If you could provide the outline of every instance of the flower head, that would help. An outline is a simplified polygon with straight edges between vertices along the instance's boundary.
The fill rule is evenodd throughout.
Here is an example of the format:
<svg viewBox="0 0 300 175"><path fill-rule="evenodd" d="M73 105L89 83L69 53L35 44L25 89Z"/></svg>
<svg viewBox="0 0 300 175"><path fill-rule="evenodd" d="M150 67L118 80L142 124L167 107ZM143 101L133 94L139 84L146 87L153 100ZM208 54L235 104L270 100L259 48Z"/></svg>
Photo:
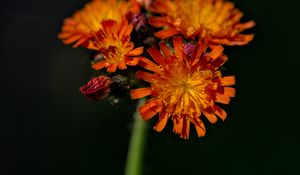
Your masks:
<svg viewBox="0 0 300 175"><path fill-rule="evenodd" d="M99 70L106 67L108 72L115 72L118 68L122 70L127 68L126 64L127 65L134 66L138 64L139 58L137 56L143 53L143 47L134 48L134 44L131 41L130 35L133 29L133 25L129 24L127 20L123 20L120 22L113 20L106 20L101 23L102 27L94 36L92 43L89 48L92 49L97 50L101 52L105 60L100 61L92 66L95 70Z"/></svg>
<svg viewBox="0 0 300 175"><path fill-rule="evenodd" d="M162 27L166 28L154 34L156 36L162 39L170 37L177 34L183 34L185 37L190 38L197 36L207 41L211 44L240 45L245 45L253 39L253 34L242 34L240 33L246 29L251 28L255 25L254 21L250 21L245 23L240 23L240 20L243 15L243 13L234 7L233 3L222 0L156 0L150 8L151 11L162 15L160 16L155 16L150 18L150 24L156 27Z"/></svg>
<svg viewBox="0 0 300 175"><path fill-rule="evenodd" d="M124 19L127 14L132 13L137 13L140 11L140 7L138 3L134 0L129 1L119 0L92 0L90 3L86 4L83 9L76 12L72 17L65 19L64 24L59 35L59 38L62 39L65 44L73 44L73 47L83 46L84 47L89 47L91 44L91 39L98 30L102 28L101 22L104 20L114 20L119 22Z"/></svg>
<svg viewBox="0 0 300 175"><path fill-rule="evenodd" d="M138 64L154 73L150 73L143 71L138 71L136 76L150 83L152 87L141 88L131 91L131 97L134 99L142 98L146 96L152 96L143 106L139 108L139 112L146 121L159 113L159 118L154 128L158 132L162 131L170 117L174 123L173 132L186 139L189 138L190 124L194 125L199 137L204 136L206 131L201 116L202 113L212 124L217 121L217 116L224 120L227 115L225 111L215 104L216 102L225 104L229 103L231 97L235 97L235 89L231 87L227 87L235 84L235 80L234 76L223 77L218 69L221 66L227 61L227 57L223 53L223 47L219 45L214 47L211 52L207 52L207 45L201 41L196 44L191 56L184 54L184 45L181 37L173 37L174 54L164 41L160 43L160 50L154 47L147 50L156 63L153 62L146 58L141 58Z"/></svg>
<svg viewBox="0 0 300 175"><path fill-rule="evenodd" d="M81 93L87 97L89 99L95 101L105 98L109 94L110 90L110 86L111 82L110 78L106 76L101 76L99 77L91 78L91 80L85 85L80 88Z"/></svg>

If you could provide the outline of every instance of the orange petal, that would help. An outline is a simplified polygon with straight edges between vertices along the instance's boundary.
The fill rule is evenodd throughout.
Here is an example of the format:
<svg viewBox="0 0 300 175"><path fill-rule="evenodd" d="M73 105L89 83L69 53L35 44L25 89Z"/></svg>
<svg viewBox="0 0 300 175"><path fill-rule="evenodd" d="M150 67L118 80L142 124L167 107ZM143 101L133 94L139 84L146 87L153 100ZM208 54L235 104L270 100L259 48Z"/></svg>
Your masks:
<svg viewBox="0 0 300 175"><path fill-rule="evenodd" d="M211 111L203 111L203 113L205 116L210 122L211 123L213 124L217 122L217 118L213 112Z"/></svg>
<svg viewBox="0 0 300 175"><path fill-rule="evenodd" d="M203 122L199 119L198 118L194 120L193 123L196 129L196 130L198 137L202 137L205 136L206 132L205 126Z"/></svg>
<svg viewBox="0 0 300 175"><path fill-rule="evenodd" d="M173 2L169 1L165 1L157 0L155 1L153 1L149 8L150 11L156 13L160 13L165 14L170 11L172 11L171 7Z"/></svg>
<svg viewBox="0 0 300 175"><path fill-rule="evenodd" d="M218 116L224 121L226 119L227 115L226 111L223 110L223 109L216 105L214 105L213 108L213 112Z"/></svg>
<svg viewBox="0 0 300 175"><path fill-rule="evenodd" d="M235 44L238 45L243 45L247 44L254 39L254 34L241 34L239 35L238 36L238 37L240 41L235 41Z"/></svg>
<svg viewBox="0 0 300 175"><path fill-rule="evenodd" d="M126 64L130 66L136 66L138 64L139 60L139 59L140 58L136 57L131 58L133 57L127 57L126 60Z"/></svg>
<svg viewBox="0 0 300 175"><path fill-rule="evenodd" d="M76 30L76 28L74 26L70 25L64 25L61 30L64 32L75 32Z"/></svg>
<svg viewBox="0 0 300 175"><path fill-rule="evenodd" d="M89 39L87 38L82 38L78 40L73 46L73 48L75 48L81 45L84 46L84 43Z"/></svg>
<svg viewBox="0 0 300 175"><path fill-rule="evenodd" d="M127 28L125 26L124 28L122 24L122 28L121 26L118 34L119 39L120 38L124 38L123 37L125 33ZM128 25L127 23L126 25ZM123 21L123 23L124 23L124 22Z"/></svg>
<svg viewBox="0 0 300 175"><path fill-rule="evenodd" d="M154 46L153 46L148 49L147 50L147 51L150 55L159 65L163 65L164 61L164 59L159 50Z"/></svg>
<svg viewBox="0 0 300 175"><path fill-rule="evenodd" d="M81 38L81 35L74 35L62 41L66 44L70 44L73 43Z"/></svg>
<svg viewBox="0 0 300 175"><path fill-rule="evenodd" d="M153 80L153 75L147 72L141 71L140 70L136 72L136 78L138 78L151 83Z"/></svg>
<svg viewBox="0 0 300 175"><path fill-rule="evenodd" d="M231 97L235 97L235 92L236 94L235 88L229 87L224 87L224 95Z"/></svg>
<svg viewBox="0 0 300 175"><path fill-rule="evenodd" d="M224 77L220 79L221 83L221 86L230 86L235 84L235 77L233 76L226 76L228 77Z"/></svg>
<svg viewBox="0 0 300 175"><path fill-rule="evenodd" d="M214 49L207 55L214 60L215 59L221 56L223 52L224 48L220 45L219 45L215 47L214 48Z"/></svg>
<svg viewBox="0 0 300 175"><path fill-rule="evenodd" d="M161 132L165 127L169 117L169 114L165 113L164 114L160 113L160 115L159 119L153 129L157 131L157 132Z"/></svg>
<svg viewBox="0 0 300 175"><path fill-rule="evenodd" d="M168 19L165 17L151 17L149 20L149 24L155 27L161 27L168 26L169 24Z"/></svg>
<svg viewBox="0 0 300 175"><path fill-rule="evenodd" d="M245 23L241 23L236 25L236 28L242 30L243 30L251 28L255 26L255 21L251 20L252 21L249 21Z"/></svg>
<svg viewBox="0 0 300 175"><path fill-rule="evenodd" d="M182 37L178 36L174 36L176 37L173 37L173 42L175 55L176 57L181 59L182 57L183 48L183 44Z"/></svg>
<svg viewBox="0 0 300 175"><path fill-rule="evenodd" d="M160 72L160 67L148 59L144 57L138 57L139 59L139 65L143 67L144 67L144 68L157 73Z"/></svg>
<svg viewBox="0 0 300 175"><path fill-rule="evenodd" d="M209 42L223 44L232 46L235 45L245 45L249 43L249 42L253 40L254 36L254 34L239 34L235 36L231 39L223 39L225 38L221 39L217 38L212 39L208 39Z"/></svg>
<svg viewBox="0 0 300 175"><path fill-rule="evenodd" d="M95 46L97 45L93 42L91 41L87 41L83 43L82 42L82 46L91 50L94 50L99 51L99 48Z"/></svg>
<svg viewBox="0 0 300 175"><path fill-rule="evenodd" d="M133 28L133 24L130 23L127 28L124 35L127 36L129 36L132 32Z"/></svg>
<svg viewBox="0 0 300 175"><path fill-rule="evenodd" d="M195 46L195 49L193 50L192 57L194 59L192 63L193 67L195 64L196 66L198 62L199 63L200 58L201 60L202 54L204 54L207 48L208 47L206 43L205 43L201 40L199 40Z"/></svg>
<svg viewBox="0 0 300 175"><path fill-rule="evenodd" d="M116 72L117 68L117 64L109 64L109 66L107 68L107 72Z"/></svg>
<svg viewBox="0 0 300 175"><path fill-rule="evenodd" d="M143 98L143 97L151 95L152 90L151 89L150 87L146 88L141 88L133 90L130 91L131 97L131 99L136 99Z"/></svg>
<svg viewBox="0 0 300 175"><path fill-rule="evenodd" d="M188 139L189 138L190 126L190 121L188 119L184 118L183 119L182 131L180 137L184 139Z"/></svg>
<svg viewBox="0 0 300 175"><path fill-rule="evenodd" d="M60 39L64 39L69 37L74 34L70 33L61 33L59 34L58 35L59 40Z"/></svg>
<svg viewBox="0 0 300 175"><path fill-rule="evenodd" d="M162 30L158 32L154 33L155 36L161 39L165 39L175 35L179 33L175 28L169 28L171 29Z"/></svg>
<svg viewBox="0 0 300 175"><path fill-rule="evenodd" d="M66 18L64 21L64 23L65 25L76 26L78 23L72 18Z"/></svg>
<svg viewBox="0 0 300 175"><path fill-rule="evenodd" d="M236 36L231 42L232 45L245 45L249 43L249 42L253 40L254 36L254 34L240 34Z"/></svg>
<svg viewBox="0 0 300 175"><path fill-rule="evenodd" d="M110 36L112 36L117 29L117 21L113 20L103 20L101 23L105 32Z"/></svg>
<svg viewBox="0 0 300 175"><path fill-rule="evenodd" d="M172 119L174 124L173 127L173 132L177 134L181 134L182 133L183 119L182 117L180 118L176 116L175 115Z"/></svg>
<svg viewBox="0 0 300 175"><path fill-rule="evenodd" d="M143 47L137 47L139 48L135 48L135 49L130 51L127 55L128 56L134 56L141 55L143 52Z"/></svg>
<svg viewBox="0 0 300 175"><path fill-rule="evenodd" d="M121 62L117 65L120 70L124 70L128 68L127 67L125 63L126 62Z"/></svg>
<svg viewBox="0 0 300 175"><path fill-rule="evenodd" d="M144 120L148 120L152 118L154 116L161 111L161 104L160 100L155 99L157 100L152 99L152 100L147 101L144 105L139 108L139 111Z"/></svg>
<svg viewBox="0 0 300 175"><path fill-rule="evenodd" d="M225 55L223 55L219 57L214 60L210 63L215 69L216 70L222 66L228 59L229 58Z"/></svg>
<svg viewBox="0 0 300 175"><path fill-rule="evenodd" d="M98 62L93 65L92 66L93 69L98 70L102 69L102 68L110 66L109 65L109 63L105 60Z"/></svg>
<svg viewBox="0 0 300 175"><path fill-rule="evenodd" d="M227 96L222 94L216 93L216 100L214 101L225 104L229 104L230 100L230 97Z"/></svg>
<svg viewBox="0 0 300 175"><path fill-rule="evenodd" d="M164 41L162 41L159 43L160 47L160 48L163 53L165 58L167 58L173 55L170 50L170 49L166 44Z"/></svg>

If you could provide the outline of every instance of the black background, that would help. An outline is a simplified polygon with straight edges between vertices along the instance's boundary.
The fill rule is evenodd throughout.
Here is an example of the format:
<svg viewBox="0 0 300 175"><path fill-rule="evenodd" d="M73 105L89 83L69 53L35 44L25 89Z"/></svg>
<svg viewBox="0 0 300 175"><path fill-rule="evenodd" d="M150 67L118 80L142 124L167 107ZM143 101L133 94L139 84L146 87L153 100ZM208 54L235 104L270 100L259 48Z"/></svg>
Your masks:
<svg viewBox="0 0 300 175"><path fill-rule="evenodd" d="M82 7L86 0L63 1L59 0L45 1L33 0L23 1L19 0L9 1L0 0L0 31L1 99L0 136L1 155L0 174L92 174L115 175L123 174L130 134L134 102L125 99L121 101L120 105L112 106L107 102L88 102L77 89L86 82L92 74L89 68L88 52L82 49L72 49L68 46L64 46L57 38L63 19ZM230 47L225 50L230 59L226 65L231 72L237 76L237 96L226 109L229 115L225 123L220 121L214 125L207 124L207 136L198 140L193 129L190 140L182 140L171 132L171 121L162 133L157 133L150 129L148 133L144 172L145 175L186 174L192 175L205 174L252 174L300 174L299 165L300 161L299 126L299 62L299 2L290 0L280 1L265 0L239 1L235 0L236 6L245 13L244 20L254 19L258 25L252 30L255 34L255 40L245 47ZM148 124L153 125L154 120Z"/></svg>

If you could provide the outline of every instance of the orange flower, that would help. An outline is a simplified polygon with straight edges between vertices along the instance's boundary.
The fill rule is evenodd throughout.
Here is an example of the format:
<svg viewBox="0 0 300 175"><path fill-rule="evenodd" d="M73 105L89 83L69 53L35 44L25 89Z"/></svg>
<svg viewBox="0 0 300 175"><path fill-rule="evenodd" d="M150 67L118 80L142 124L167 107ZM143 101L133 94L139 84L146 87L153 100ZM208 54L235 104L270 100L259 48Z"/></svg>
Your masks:
<svg viewBox="0 0 300 175"><path fill-rule="evenodd" d="M89 3L85 5L85 6L82 10L78 11L70 18L65 19L64 24L59 35L59 38L62 39L65 44L73 44L73 47L83 46L84 47L88 47L92 44L90 40L95 32L102 28L101 23L104 20L115 20L119 22L124 18L126 14L131 13L138 13L140 10L139 4L134 0L128 2L123 0L115 1L117 0L94 0Z"/></svg>
<svg viewBox="0 0 300 175"><path fill-rule="evenodd" d="M197 131L198 137L204 136L206 131L204 125L200 117L202 113L212 124L217 121L217 116L225 121L227 115L225 111L215 104L215 102L228 104L231 97L235 97L235 89L231 87L227 87L235 84L235 76L230 76L222 77L221 72L217 69L227 61L227 57L223 53L223 47L219 45L214 47L211 52L207 52L207 45L203 42L198 42L190 57L184 54L184 45L181 37L173 37L174 53L167 46L164 42L160 42L160 50L154 47L147 50L156 63L153 62L146 58L140 58L139 65L153 72L152 74L144 71L138 71L136 76L150 83L151 87L140 88L131 91L131 95L132 99L142 98L150 95L151 99L138 109L142 117L147 120L159 113L159 118L154 128L158 132L162 131L170 117L174 124L173 131L185 139L189 138L190 123L194 125Z"/></svg>
<svg viewBox="0 0 300 175"><path fill-rule="evenodd" d="M138 64L139 58L137 56L143 53L143 47L135 48L133 43L130 39L130 35L133 29L133 24L128 24L128 20L124 20L119 23L113 20L106 20L101 23L102 28L96 33L92 42L93 44L88 48L100 51L104 57L105 60L101 61L97 63L92 66L95 70L99 70L106 67L108 72L115 72L117 68L122 69L122 70L127 68L126 64L127 65L134 66Z"/></svg>
<svg viewBox="0 0 300 175"><path fill-rule="evenodd" d="M155 27L164 27L164 29L156 33L155 36L162 39L167 38L180 33L188 38L192 38L198 36L212 44L239 45L245 45L253 39L254 35L252 34L240 34L243 30L251 28L255 25L254 21L250 21L245 23L240 23L240 19L244 14L234 7L234 4L230 2L224 2L224 0L156 0L149 10L162 15L158 17L151 17L149 23Z"/></svg>

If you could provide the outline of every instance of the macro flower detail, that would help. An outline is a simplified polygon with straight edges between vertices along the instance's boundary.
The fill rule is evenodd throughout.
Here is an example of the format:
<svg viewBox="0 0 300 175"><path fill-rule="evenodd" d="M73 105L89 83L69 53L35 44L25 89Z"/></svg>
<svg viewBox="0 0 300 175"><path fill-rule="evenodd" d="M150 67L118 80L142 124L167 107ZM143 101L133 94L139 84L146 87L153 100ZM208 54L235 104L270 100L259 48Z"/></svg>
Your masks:
<svg viewBox="0 0 300 175"><path fill-rule="evenodd" d="M159 132L163 130L169 118L171 118L174 124L173 128L173 132L180 135L182 139L189 139L190 123L195 126L198 137L204 136L206 132L205 127L201 118L202 114L207 118L209 122L214 123L217 121L217 116L225 121L227 113L215 103L229 104L230 98L235 96L235 89L230 86L235 84L235 76L227 76L223 77L218 69L229 59L223 53L223 47L219 45L214 47L209 53L207 44L201 40L195 44L194 48L190 56L185 54L183 40L180 36L173 37L174 52L167 46L165 42L160 42L160 50L155 47L148 48L148 52L156 63L146 58L140 58L139 65L152 72L140 71L136 72L136 77L150 83L151 86L137 89L131 91L131 95L132 99L138 99L148 96L152 96L144 105L139 108L140 115L147 121L159 113L157 122L153 129Z"/></svg>
<svg viewBox="0 0 300 175"><path fill-rule="evenodd" d="M84 8L78 11L71 17L64 20L64 24L59 35L59 38L62 39L65 44L73 44L73 47L83 46L84 47L90 47L92 38L97 31L102 28L101 22L105 20L114 20L119 22L125 18L127 14L132 14L140 12L140 7L138 3L134 0L129 1L119 0L92 0L91 2L86 4Z"/></svg>
<svg viewBox="0 0 300 175"><path fill-rule="evenodd" d="M91 80L85 85L80 88L81 93L86 96L89 100L95 101L103 99L108 96L108 95L110 91L110 87L111 81L109 77L105 76L98 76L100 77L91 78Z"/></svg>
<svg viewBox="0 0 300 175"><path fill-rule="evenodd" d="M133 29L133 25L126 20L124 20L119 23L113 20L105 20L100 24L104 27L96 33L94 37L93 44L88 48L95 50L97 50L101 52L105 60L100 61L96 63L92 66L95 70L99 70L107 67L107 72L115 72L118 68L122 70L126 69L127 65L134 66L138 64L139 58L138 56L143 53L143 47L134 48L134 44L131 40L130 35Z"/></svg>
<svg viewBox="0 0 300 175"><path fill-rule="evenodd" d="M160 16L154 16L149 19L149 23L155 27L163 27L165 28L154 34L157 38L165 39L177 34L183 34L187 38L199 37L214 45L222 44L227 45L244 45L250 42L254 36L253 34L240 34L245 30L251 28L256 24L253 20L245 23L241 23L240 20L243 16L242 12L235 8L232 2L221 0L189 0L185 1L181 0L157 0L150 6L150 10L155 13L160 14Z"/></svg>

